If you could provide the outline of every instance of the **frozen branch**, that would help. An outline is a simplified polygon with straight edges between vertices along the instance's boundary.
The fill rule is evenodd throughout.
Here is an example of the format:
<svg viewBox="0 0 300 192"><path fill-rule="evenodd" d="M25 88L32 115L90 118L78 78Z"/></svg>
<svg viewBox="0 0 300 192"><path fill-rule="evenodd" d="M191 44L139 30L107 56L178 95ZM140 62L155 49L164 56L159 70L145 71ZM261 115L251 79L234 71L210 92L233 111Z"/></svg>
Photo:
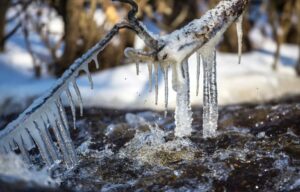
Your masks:
<svg viewBox="0 0 300 192"><path fill-rule="evenodd" d="M200 67L200 55L202 55L204 65L205 77L204 75L203 108L204 112L203 117L203 137L214 136L217 128L218 112L216 73L216 66L215 47L219 42L220 38L230 25L237 21L239 49L239 63L240 59L242 42L241 17L247 6L249 0L222 0L215 8L209 11L202 17L191 22L183 28L161 37L147 36L149 33L139 33L140 36L149 41L148 39L155 38L152 42L156 42L156 44L146 43L152 50L148 53L130 48L126 49L125 54L137 62L141 62L154 63L154 66L159 63L164 72L171 64L173 76L173 88L177 93L176 116L175 114L176 124L175 135L181 137L191 135L191 130L192 114L189 99L189 82L188 77L184 74L189 74L188 69L188 59L193 53L197 53L198 57L198 62L197 79L199 79ZM137 26L135 18L131 14L129 19L134 26ZM148 31L141 25L137 27L142 31ZM152 67L148 64L150 73L152 73Z"/></svg>
<svg viewBox="0 0 300 192"><path fill-rule="evenodd" d="M202 55L204 60L205 79L204 80L205 99L204 108L204 129L210 128L204 132L204 136L213 136L216 128L217 114L217 96L215 50L215 46L226 29L242 15L249 0L223 0L213 9L209 11L201 18L193 21L183 28L165 36L155 36L150 33L142 23L137 20L135 16L138 8L135 2L131 0L119 0L117 1L130 4L132 8L128 14L128 20L115 25L105 37L80 58L75 61L71 66L48 92L41 96L14 121L7 125L0 133L0 153L9 153L19 148L25 160L30 163L30 157L28 153L32 148L37 147L47 165L50 166L61 160L65 162L68 168L72 167L77 164L78 160L69 132L69 126L66 114L61 101L62 93L67 96L72 111L74 128L76 119L76 109L74 105L74 96L79 104L81 116L83 109L82 98L76 82L76 79L81 70L87 73L92 88L93 86L92 80L88 65L92 60L99 67L97 56L109 43L112 38L117 35L120 29L126 28L135 31L140 38L144 40L150 51L146 52L130 48L126 49L125 54L132 59L138 62L147 62L149 67L149 77L152 77L152 65L154 65L156 95L156 101L158 97L158 83L157 79L158 71L158 66L160 65L165 75L166 85L165 105L167 108L168 98L168 70L171 65L173 76L173 88L177 93L176 124L175 135L180 137L189 136L191 132L191 128L192 114L189 100L190 96L188 59L190 55L196 52ZM55 146L48 130L51 127L59 144ZM69 90L72 86L75 94Z"/></svg>

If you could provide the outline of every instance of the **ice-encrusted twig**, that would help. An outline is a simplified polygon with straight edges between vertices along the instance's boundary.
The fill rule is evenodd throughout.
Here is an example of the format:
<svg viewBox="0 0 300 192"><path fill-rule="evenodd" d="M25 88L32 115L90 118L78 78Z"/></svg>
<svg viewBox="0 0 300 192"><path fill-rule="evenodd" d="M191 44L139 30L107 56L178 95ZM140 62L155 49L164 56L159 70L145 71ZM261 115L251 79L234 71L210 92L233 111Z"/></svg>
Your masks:
<svg viewBox="0 0 300 192"><path fill-rule="evenodd" d="M188 136L191 132L191 111L189 105L189 96L188 81L181 76L186 71L182 66L194 52L198 53L197 81L199 79L200 69L200 58L201 54L205 54L203 59L205 64L204 69L207 70L204 84L205 85L203 106L209 110L204 110L204 119L203 128L204 136L213 136L217 127L218 112L217 103L217 94L215 62L215 53L214 49L223 34L230 25L238 20L239 49L239 56L241 53L241 37L242 33L241 28L241 16L245 9L248 3L248 0L221 0L215 8L209 11L199 19L194 20L184 27L165 36L157 37L152 35L148 36L140 33L141 37L151 49L150 53L136 51L130 48L126 50L127 54L134 60L137 60L143 62L160 63L161 65L170 64L172 65L173 80L173 88L177 93L177 102L175 120L176 118L176 124L175 135L180 136ZM185 118L178 114L183 114L182 110L189 115ZM139 27L143 28L143 32L148 30L141 25ZM135 20L133 15L131 15L131 20ZM187 99L187 101L182 101L182 99ZM202 48L207 49L209 50L204 50ZM150 34L148 31L146 34ZM207 53L209 51L212 53Z"/></svg>
<svg viewBox="0 0 300 192"><path fill-rule="evenodd" d="M131 25L125 21L115 25L105 37L80 58L76 60L48 92L41 96L30 106L15 120L7 125L4 129L0 131L0 153L7 153L12 152L18 149L21 151L22 155L27 162L31 163L31 158L28 152L33 148L37 147L43 159L48 166L51 166L63 160L68 168L72 167L77 164L78 161L75 149L70 136L69 127L66 113L62 103L62 95L66 94L68 100L71 108L73 119L73 126L75 127L76 116L75 97L80 107L80 113L82 116L83 110L82 98L76 80L81 70L88 74L87 75L92 89L93 87L92 78L89 69L88 64L93 61L98 69L99 67L97 56L108 44L113 37L118 33L120 29L125 28L133 29ZM54 145L54 141L49 132L50 127L52 129L58 145ZM74 96L70 90L70 87L73 87L75 94Z"/></svg>

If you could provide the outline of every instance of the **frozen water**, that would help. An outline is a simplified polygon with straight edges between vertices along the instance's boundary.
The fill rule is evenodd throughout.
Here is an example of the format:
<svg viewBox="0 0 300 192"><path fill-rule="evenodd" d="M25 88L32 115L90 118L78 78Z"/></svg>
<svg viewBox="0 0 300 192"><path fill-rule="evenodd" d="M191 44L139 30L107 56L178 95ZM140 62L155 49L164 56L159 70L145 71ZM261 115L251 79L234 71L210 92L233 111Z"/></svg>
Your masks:
<svg viewBox="0 0 300 192"><path fill-rule="evenodd" d="M242 51L243 39L243 25L242 27L243 23L242 24L243 20L243 13L238 19L236 25L237 30L238 44L238 54L239 60L238 58L238 63L241 64Z"/></svg>
<svg viewBox="0 0 300 192"><path fill-rule="evenodd" d="M73 87L77 96L78 104L79 102L80 112L80 116L83 116L83 102L81 94L75 79L72 81L72 83Z"/></svg>
<svg viewBox="0 0 300 192"><path fill-rule="evenodd" d="M204 47L202 53L203 64L204 72L203 70L204 75L204 79L203 86L204 84L203 99L203 137L210 137L215 136L217 128L218 118L218 110L217 89L216 68L216 53L215 48L208 47Z"/></svg>
<svg viewBox="0 0 300 192"><path fill-rule="evenodd" d="M201 55L200 51L197 51L196 55L197 59L197 69L196 84L196 96L200 95L199 94L199 88L200 74L201 60Z"/></svg>
<svg viewBox="0 0 300 192"><path fill-rule="evenodd" d="M154 74L155 78L155 103L157 106L158 102L158 85L159 81L158 83L159 73L159 65L158 63L154 63L154 70L155 76Z"/></svg>
<svg viewBox="0 0 300 192"><path fill-rule="evenodd" d="M150 63L146 64L148 65L149 81L149 92L152 92L152 83L153 85L152 81L153 83L152 76L152 71L153 73L152 64Z"/></svg>
<svg viewBox="0 0 300 192"><path fill-rule="evenodd" d="M169 65L168 65L164 67L163 70L164 75L165 89L165 118L167 115L168 106L169 88L169 76L168 78L169 74Z"/></svg>
<svg viewBox="0 0 300 192"><path fill-rule="evenodd" d="M175 85L177 93L175 115L175 122L176 126L175 131L175 135L179 137L190 136L192 129L191 125L192 121L192 115L190 103L190 91L188 63L186 59L182 64L177 64L176 71L174 71L173 72L173 78L174 76L174 72L175 72L176 75L175 80L176 80Z"/></svg>
<svg viewBox="0 0 300 192"><path fill-rule="evenodd" d="M76 129L76 109L73 97L72 96L71 92L69 88L66 88L65 94L66 93L69 104L71 109L73 120L73 128Z"/></svg>

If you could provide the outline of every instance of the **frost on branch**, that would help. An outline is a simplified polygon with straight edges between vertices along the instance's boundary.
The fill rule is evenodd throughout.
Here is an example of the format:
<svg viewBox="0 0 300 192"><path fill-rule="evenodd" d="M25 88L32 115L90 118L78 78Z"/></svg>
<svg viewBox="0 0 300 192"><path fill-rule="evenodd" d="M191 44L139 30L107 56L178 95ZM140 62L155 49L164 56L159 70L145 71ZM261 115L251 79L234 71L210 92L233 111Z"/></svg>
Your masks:
<svg viewBox="0 0 300 192"><path fill-rule="evenodd" d="M204 77L203 104L203 136L206 137L214 136L216 133L218 117L218 110L216 74L216 54L215 47L219 42L222 35L232 23L237 22L237 28L239 47L239 64L241 60L242 46L242 15L249 0L222 0L215 8L209 11L201 18L193 21L183 28L165 36L155 37L140 24L137 28L142 27L144 28L136 31L144 31L138 34L152 50L147 53L129 48L125 49L125 54L129 57L134 60L150 63L154 63L155 67L159 62L161 66L170 66L172 70L172 87L177 93L177 102L175 118L176 124L175 135L181 137L190 135L192 131L191 125L192 121L192 115L189 98L190 89L189 84L188 59L193 53L197 54L197 79L199 82L201 57L203 61ZM133 16L128 19L133 23L138 23ZM150 78L152 73L152 67L149 66ZM197 95L199 91L199 83L197 83Z"/></svg>

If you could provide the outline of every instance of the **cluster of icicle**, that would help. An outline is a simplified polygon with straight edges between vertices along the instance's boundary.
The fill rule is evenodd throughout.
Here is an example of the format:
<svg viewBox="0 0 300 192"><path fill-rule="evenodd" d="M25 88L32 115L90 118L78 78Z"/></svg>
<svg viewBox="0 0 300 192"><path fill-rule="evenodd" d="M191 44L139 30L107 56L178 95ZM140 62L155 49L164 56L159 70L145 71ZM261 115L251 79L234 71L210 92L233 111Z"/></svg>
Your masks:
<svg viewBox="0 0 300 192"><path fill-rule="evenodd" d="M75 62L64 74L51 89L51 90L37 100L14 121L6 126L0 133L0 153L5 154L18 150L20 151L24 160L30 164L32 161L32 157L29 152L33 149L37 147L43 159L48 167L53 166L63 161L68 169L76 165L78 161L77 155L72 141L70 135L70 127L68 123L66 112L63 106L62 99L65 96L71 108L73 120L73 126L75 129L76 113L76 103L78 103L80 108L80 113L82 116L83 110L83 106L81 94L77 84L76 79L81 71L85 71L88 76L91 87L93 89L93 84L88 65L92 60L95 62L97 68L99 68L99 64L97 59L97 55L99 51L100 46L95 46L88 52ZM55 136L56 141L59 145L56 145L52 138L50 128Z"/></svg>
<svg viewBox="0 0 300 192"><path fill-rule="evenodd" d="M188 58L181 62L168 63L161 62L163 63L153 62L155 63L148 62L149 80L150 93L152 90L153 85L152 78L154 73L155 85L155 103L158 104L158 76L159 66L164 76L165 88L165 114L167 114L168 106L168 99L169 87L168 83L169 79L168 75L170 67L172 70L172 87L177 94L176 103L175 120L176 126L175 131L175 135L179 137L189 136L192 131L192 114L190 100L190 76ZM216 136L216 133L218 121L218 99L216 61L216 47L229 24L222 29L217 34L198 50L196 51L197 61L197 66L196 77L197 81L196 94L199 95L199 87L201 62L203 66L203 137L212 137ZM238 40L238 63L241 64L243 30L242 32L242 22L243 14L237 19L236 24ZM137 75L139 75L139 62L136 62ZM133 50L130 48L127 53ZM166 37L170 38L172 34Z"/></svg>

